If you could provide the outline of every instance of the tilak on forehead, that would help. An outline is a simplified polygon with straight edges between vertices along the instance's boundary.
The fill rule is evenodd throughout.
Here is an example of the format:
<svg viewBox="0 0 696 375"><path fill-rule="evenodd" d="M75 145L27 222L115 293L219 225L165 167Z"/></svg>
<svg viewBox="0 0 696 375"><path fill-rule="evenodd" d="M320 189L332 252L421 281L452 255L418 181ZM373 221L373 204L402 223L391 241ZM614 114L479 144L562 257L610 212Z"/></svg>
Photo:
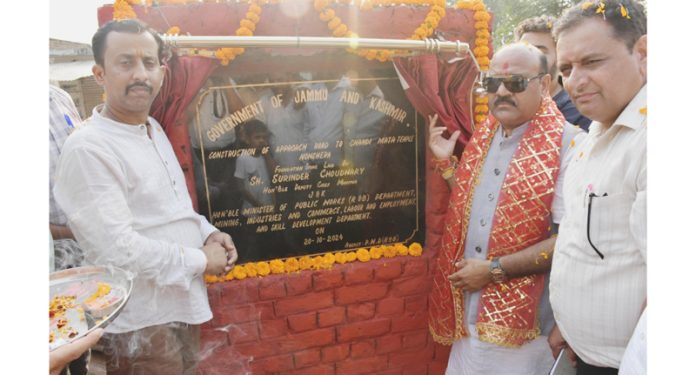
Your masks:
<svg viewBox="0 0 696 375"><path fill-rule="evenodd" d="M509 65L510 64L506 62L506 63L503 64L502 71L503 69L502 73L504 74L508 74Z"/></svg>

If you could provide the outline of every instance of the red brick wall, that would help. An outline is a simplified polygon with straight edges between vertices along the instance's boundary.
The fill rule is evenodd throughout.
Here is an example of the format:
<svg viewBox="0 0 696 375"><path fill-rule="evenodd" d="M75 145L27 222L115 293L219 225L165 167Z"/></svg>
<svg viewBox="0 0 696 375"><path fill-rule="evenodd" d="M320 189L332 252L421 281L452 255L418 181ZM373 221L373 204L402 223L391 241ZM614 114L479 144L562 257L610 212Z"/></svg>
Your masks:
<svg viewBox="0 0 696 375"><path fill-rule="evenodd" d="M425 251L422 257L410 256L376 260L365 263L355 262L342 265L335 264L331 270L298 272L294 274L276 275L210 285L208 291L214 319L203 325L201 347L204 358L199 367L198 374L294 374L311 375L315 374L338 375L362 374L405 375L439 375L444 373L449 349L433 342L427 330L427 297L431 284L432 252Z"/></svg>

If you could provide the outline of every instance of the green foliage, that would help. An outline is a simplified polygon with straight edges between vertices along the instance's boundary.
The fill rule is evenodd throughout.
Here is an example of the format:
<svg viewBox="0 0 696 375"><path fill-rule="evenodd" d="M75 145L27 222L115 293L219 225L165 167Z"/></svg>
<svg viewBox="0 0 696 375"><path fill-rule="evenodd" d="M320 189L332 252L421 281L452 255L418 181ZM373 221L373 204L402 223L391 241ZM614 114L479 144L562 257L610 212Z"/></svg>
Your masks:
<svg viewBox="0 0 696 375"><path fill-rule="evenodd" d="M536 16L547 15L559 17L564 9L573 5L575 2L571 0L484 0L484 2L493 14L493 30L492 39L494 50L502 45L510 43L514 41L514 29L522 20Z"/></svg>

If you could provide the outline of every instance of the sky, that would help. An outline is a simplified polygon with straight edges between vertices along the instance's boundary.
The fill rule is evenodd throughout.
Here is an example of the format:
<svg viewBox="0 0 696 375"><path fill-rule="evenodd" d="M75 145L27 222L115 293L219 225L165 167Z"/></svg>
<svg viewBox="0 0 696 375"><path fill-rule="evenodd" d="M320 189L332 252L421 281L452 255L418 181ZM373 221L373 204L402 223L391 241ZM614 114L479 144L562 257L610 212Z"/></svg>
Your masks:
<svg viewBox="0 0 696 375"><path fill-rule="evenodd" d="M97 29L97 9L105 4L113 4L113 0L49 0L49 37L51 38L83 43L91 44L91 37Z"/></svg>

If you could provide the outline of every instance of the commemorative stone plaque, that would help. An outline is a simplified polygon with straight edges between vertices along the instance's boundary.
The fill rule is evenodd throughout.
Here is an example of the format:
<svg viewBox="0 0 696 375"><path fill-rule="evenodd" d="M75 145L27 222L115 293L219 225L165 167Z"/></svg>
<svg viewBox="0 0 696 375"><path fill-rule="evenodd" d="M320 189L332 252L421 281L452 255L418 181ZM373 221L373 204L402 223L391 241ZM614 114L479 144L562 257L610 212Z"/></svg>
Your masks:
<svg viewBox="0 0 696 375"><path fill-rule="evenodd" d="M200 211L219 229L231 234L240 252L240 263L418 240L422 242L423 184L423 145L418 133L418 116L406 98L397 76L392 72L374 74L366 70L359 74L352 70L345 73L316 75L304 72L248 77L242 83L222 76L209 80L194 102L195 111L189 128L193 152Z"/></svg>

